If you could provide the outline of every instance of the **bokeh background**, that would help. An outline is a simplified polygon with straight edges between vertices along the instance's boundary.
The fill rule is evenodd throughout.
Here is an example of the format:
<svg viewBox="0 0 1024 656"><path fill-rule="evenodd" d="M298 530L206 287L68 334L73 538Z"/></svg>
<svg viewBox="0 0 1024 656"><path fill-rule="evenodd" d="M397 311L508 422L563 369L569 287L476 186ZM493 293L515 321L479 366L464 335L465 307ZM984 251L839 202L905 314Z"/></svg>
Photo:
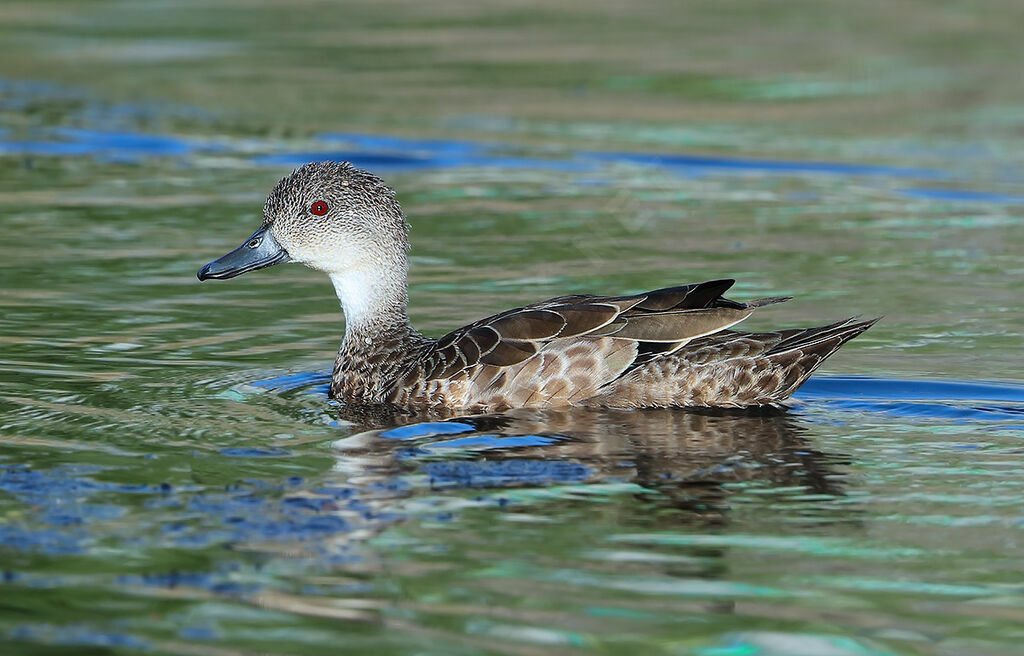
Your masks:
<svg viewBox="0 0 1024 656"><path fill-rule="evenodd" d="M1022 637L1020 440L1024 424L1020 284L1024 270L1024 3L1009 1L439 2L4 0L0 8L0 595L0 644L13 653L317 654L321 653L554 654L1008 654ZM293 167L314 159L350 159L392 182L412 224L411 316L432 336L500 309L564 293L630 293L677 283L735 276L735 298L789 293L796 300L758 313L753 327L808 325L860 314L887 318L833 357L786 417L738 418L682 413L560 415L417 425L383 433L339 419L322 386L344 326L327 280L298 266L279 267L221 284L198 284L194 272L256 229L266 191Z"/></svg>

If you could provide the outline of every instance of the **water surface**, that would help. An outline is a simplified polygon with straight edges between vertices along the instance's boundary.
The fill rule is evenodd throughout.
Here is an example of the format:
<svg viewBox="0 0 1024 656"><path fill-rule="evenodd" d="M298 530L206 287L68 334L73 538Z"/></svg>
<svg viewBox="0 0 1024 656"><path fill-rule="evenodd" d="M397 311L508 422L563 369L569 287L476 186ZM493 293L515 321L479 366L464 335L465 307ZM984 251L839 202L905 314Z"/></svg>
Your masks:
<svg viewBox="0 0 1024 656"><path fill-rule="evenodd" d="M1021 371L1024 183L1020 162L1024 99L1015 77L1020 51L1013 11L950 5L946 10L845 8L828 21L806 6L762 16L756 3L738 3L728 18L698 3L685 18L654 2L600 17L577 6L483 13L439 4L436 17L403 3L383 9L354 4L341 16L314 2L297 8L161 3L149 9L103 2L4 10L0 94L0 272L0 643L11 653L415 654L933 655L1014 653L1023 636L1021 565L1024 376ZM296 164L320 158L348 159L381 173L396 187L412 226L411 315L432 335L501 309L564 293L632 293L676 283L735 276L734 298L794 295L749 320L753 328L813 325L856 314L886 318L831 359L784 413L553 411L450 418L352 416L328 402L324 384L344 326L327 280L294 264L201 286L194 271L253 232L268 188Z"/></svg>

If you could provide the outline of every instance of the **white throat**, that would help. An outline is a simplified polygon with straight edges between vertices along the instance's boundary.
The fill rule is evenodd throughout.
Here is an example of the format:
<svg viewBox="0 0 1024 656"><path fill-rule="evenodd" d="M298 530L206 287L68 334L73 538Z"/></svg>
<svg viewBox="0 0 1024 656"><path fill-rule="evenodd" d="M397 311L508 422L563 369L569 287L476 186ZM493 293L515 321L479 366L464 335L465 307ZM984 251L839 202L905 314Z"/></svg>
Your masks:
<svg viewBox="0 0 1024 656"><path fill-rule="evenodd" d="M363 333L382 332L397 321L405 321L406 292L403 280L399 281L391 280L378 269L367 267L347 270L341 273L333 273L329 274L344 313L346 322L346 333L357 331Z"/></svg>

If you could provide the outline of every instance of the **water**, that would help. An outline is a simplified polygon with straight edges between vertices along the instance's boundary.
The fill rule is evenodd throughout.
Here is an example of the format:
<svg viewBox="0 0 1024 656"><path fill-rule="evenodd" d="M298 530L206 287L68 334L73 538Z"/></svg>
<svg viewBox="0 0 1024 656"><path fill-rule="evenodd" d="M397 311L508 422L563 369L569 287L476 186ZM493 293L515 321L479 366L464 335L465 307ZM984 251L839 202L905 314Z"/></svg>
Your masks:
<svg viewBox="0 0 1024 656"><path fill-rule="evenodd" d="M0 12L0 554L0 653L316 654L524 654L644 653L695 656L1015 653L1024 635L1021 532L1024 413L1019 287L1024 268L1024 106L1016 9L951 4L940 9L873 5L777 8L658 5L470 8L445 4L250 6L170 3L25 5ZM735 276L735 297L796 296L751 318L752 328L812 325L859 313L887 317L832 358L784 413L549 411L445 419L348 415L326 401L326 375L344 328L329 284L316 272L285 265L220 284L198 284L194 271L253 232L268 188L299 162L326 157L348 159L382 174L397 188L412 225L411 314L431 335L504 308L564 293L631 293L675 283Z"/></svg>

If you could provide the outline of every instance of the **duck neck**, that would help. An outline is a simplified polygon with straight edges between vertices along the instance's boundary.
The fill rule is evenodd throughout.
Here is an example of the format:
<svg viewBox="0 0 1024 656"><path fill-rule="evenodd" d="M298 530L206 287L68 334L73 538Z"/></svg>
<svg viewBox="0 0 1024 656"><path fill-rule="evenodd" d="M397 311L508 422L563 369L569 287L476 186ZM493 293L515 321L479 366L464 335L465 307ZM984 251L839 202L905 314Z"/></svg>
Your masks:
<svg viewBox="0 0 1024 656"><path fill-rule="evenodd" d="M408 356L424 338L410 326L407 311L407 270L403 261L400 266L384 269L376 267L350 268L343 272L330 274L346 320L345 333L333 371L331 390L333 396L346 401L373 403L386 401L386 395L406 365Z"/></svg>
<svg viewBox="0 0 1024 656"><path fill-rule="evenodd" d="M409 329L407 310L407 276L404 269L398 274L388 275L372 269L357 269L329 274L344 313L346 322L345 342L360 336L365 343L367 337L371 342L376 337L384 338L393 333L400 333Z"/></svg>

